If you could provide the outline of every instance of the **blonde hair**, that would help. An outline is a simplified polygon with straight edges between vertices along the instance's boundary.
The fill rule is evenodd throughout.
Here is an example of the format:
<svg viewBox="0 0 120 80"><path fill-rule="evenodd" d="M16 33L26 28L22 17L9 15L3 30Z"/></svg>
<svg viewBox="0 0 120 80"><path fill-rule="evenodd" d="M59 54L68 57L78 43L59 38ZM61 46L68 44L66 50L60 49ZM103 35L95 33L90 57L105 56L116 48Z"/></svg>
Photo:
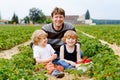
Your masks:
<svg viewBox="0 0 120 80"><path fill-rule="evenodd" d="M42 37L47 37L48 35L45 31L41 30L37 30L35 31L34 31L31 38L33 43L36 45L38 45L38 44L40 41Z"/></svg>
<svg viewBox="0 0 120 80"><path fill-rule="evenodd" d="M72 38L76 40L76 44L78 40L78 37L75 31L71 30L67 30L69 31L66 31L62 39L63 42L66 43L66 38Z"/></svg>

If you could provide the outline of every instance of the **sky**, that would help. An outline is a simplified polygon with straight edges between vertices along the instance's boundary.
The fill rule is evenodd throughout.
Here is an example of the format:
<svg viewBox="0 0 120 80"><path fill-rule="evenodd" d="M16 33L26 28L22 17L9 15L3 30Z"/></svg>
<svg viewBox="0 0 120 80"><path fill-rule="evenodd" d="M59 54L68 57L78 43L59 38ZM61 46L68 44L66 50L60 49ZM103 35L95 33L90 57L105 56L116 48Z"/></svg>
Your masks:
<svg viewBox="0 0 120 80"><path fill-rule="evenodd" d="M120 0L0 0L0 14L1 18L7 20L11 20L12 17L14 13L20 18L18 19L23 19L24 17L29 15L29 10L32 8L37 8L42 11L45 15L51 15L52 10L56 7L60 7L64 9L65 10L65 14L68 15L78 15L80 16L86 13L87 10L89 10L90 16L91 18L96 19L111 19L120 20Z"/></svg>

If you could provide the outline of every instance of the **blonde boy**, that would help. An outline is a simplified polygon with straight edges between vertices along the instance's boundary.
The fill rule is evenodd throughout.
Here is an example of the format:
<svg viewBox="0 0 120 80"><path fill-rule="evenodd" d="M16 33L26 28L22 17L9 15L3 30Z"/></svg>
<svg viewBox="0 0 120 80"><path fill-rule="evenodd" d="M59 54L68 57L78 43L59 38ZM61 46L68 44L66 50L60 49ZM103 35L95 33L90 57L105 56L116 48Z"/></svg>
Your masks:
<svg viewBox="0 0 120 80"><path fill-rule="evenodd" d="M33 58L35 59L36 63L37 64L44 63L45 65L45 67L44 68L48 70L48 74L53 75L51 76L55 76L59 78L63 77L64 75L63 70L65 69L61 66L55 65L51 62L57 58L57 55L53 53L55 53L55 52L53 48L52 48L50 44L47 44L48 40L47 38L48 34L42 30L36 30L32 35L32 42L34 43L33 48Z"/></svg>

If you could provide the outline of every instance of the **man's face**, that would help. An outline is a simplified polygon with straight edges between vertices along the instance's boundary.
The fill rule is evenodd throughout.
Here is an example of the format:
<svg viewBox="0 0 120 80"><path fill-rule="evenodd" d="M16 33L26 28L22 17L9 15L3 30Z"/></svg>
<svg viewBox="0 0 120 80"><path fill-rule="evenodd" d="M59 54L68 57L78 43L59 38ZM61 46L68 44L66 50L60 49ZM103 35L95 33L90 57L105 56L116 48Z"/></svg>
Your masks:
<svg viewBox="0 0 120 80"><path fill-rule="evenodd" d="M59 14L54 14L52 18L53 23L54 27L58 27L62 26L63 23L65 18L63 15Z"/></svg>

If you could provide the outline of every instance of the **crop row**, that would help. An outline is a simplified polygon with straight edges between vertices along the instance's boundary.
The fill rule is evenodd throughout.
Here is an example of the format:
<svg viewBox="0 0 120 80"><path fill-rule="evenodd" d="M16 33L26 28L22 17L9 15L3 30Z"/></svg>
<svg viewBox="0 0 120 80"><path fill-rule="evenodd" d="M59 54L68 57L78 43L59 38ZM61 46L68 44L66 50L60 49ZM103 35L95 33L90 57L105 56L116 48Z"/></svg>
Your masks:
<svg viewBox="0 0 120 80"><path fill-rule="evenodd" d="M14 46L29 40L33 31L40 28L41 27L36 26L38 27L33 26L35 27L31 26L23 26L25 27L21 26L13 26L9 27L11 26L6 27L8 26L4 27L0 26L0 51L3 50L4 50L14 47ZM115 43L118 45L120 45L120 38L119 40L120 36L120 25L102 25L98 26L98 25L96 26L77 26L76 28L77 30L85 32L94 36L98 38L98 39L102 39L106 41L107 41L112 44Z"/></svg>
<svg viewBox="0 0 120 80"><path fill-rule="evenodd" d="M6 27L8 26L4 27L0 26L0 51L3 50L4 50L14 47L14 46L27 41L30 40L31 34L32 34L34 30L39 29L41 28L37 26L38 27L33 26L35 27L31 26L23 26L25 27L21 26L13 26L9 27L11 26Z"/></svg>
<svg viewBox="0 0 120 80"><path fill-rule="evenodd" d="M94 63L92 67L87 73L89 76L90 77L94 77L95 80L119 80L120 76L120 61L118 60L119 56L115 55L114 54L113 50L108 47L108 45L102 45L100 41L97 39L93 39L86 37L80 33L82 32L78 30L77 32L79 36L79 38L82 44L81 47L84 52L84 56L85 56L89 57L92 61Z"/></svg>
<svg viewBox="0 0 120 80"><path fill-rule="evenodd" d="M77 29L80 31L82 31L91 35L99 39L105 40L106 41L112 44L114 44L114 43L120 46L120 25L95 25L97 26L93 25L95 26L77 26Z"/></svg>

